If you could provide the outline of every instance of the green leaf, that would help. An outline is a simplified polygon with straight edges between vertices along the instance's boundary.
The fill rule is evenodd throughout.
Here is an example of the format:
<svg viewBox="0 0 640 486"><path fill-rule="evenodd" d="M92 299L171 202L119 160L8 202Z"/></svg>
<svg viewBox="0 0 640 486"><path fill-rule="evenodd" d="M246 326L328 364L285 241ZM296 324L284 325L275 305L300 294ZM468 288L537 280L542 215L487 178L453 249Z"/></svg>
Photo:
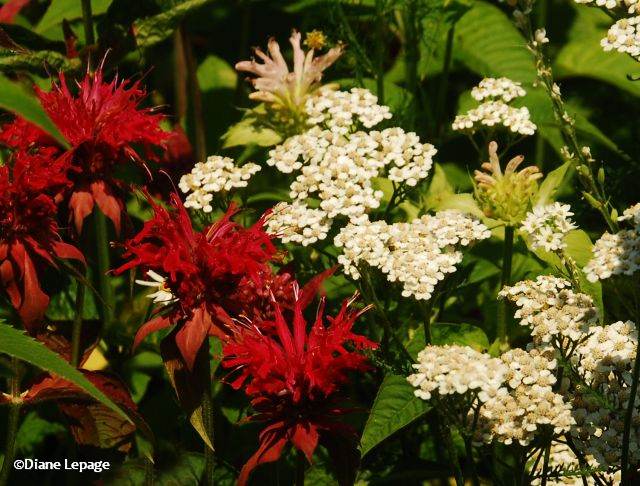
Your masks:
<svg viewBox="0 0 640 486"><path fill-rule="evenodd" d="M0 74L0 107L14 113L35 124L60 142L63 146L67 147L68 143L60 133L56 127L46 114L37 99L32 95L28 94L17 84L12 82Z"/></svg>
<svg viewBox="0 0 640 486"><path fill-rule="evenodd" d="M428 189L422 198L423 207L427 210L436 210L449 198L454 194L453 188L449 182L446 174L440 164L436 163L434 167L433 175Z"/></svg>
<svg viewBox="0 0 640 486"><path fill-rule="evenodd" d="M536 71L531 54L527 51L524 39L507 16L498 7L482 1L473 2L472 8L463 15L457 23L455 28L454 49L455 59L461 62L474 72L486 77L494 77L505 76L524 83L533 83L536 78Z"/></svg>
<svg viewBox="0 0 640 486"><path fill-rule="evenodd" d="M278 133L271 129L260 125L255 117L249 111L241 121L231 126L223 136L223 148L227 148L239 146L252 145L257 145L263 147L269 147L281 142L282 138Z"/></svg>
<svg viewBox="0 0 640 486"><path fill-rule="evenodd" d="M102 392L97 388L80 372L57 354L29 336L7 324L0 323L0 352L29 363L37 367L59 376L71 382L99 402L127 420L133 423L126 413Z"/></svg>
<svg viewBox="0 0 640 486"><path fill-rule="evenodd" d="M20 425L17 436L16 445L17 450L21 455L28 456L32 456L39 446L41 446L46 437L59 434L64 433L66 429L62 424L46 420L42 418L34 411L30 411L25 417Z"/></svg>
<svg viewBox="0 0 640 486"><path fill-rule="evenodd" d="M428 403L414 395L414 387L408 383L406 377L392 374L388 374L381 384L367 420L361 439L359 448L362 458L384 440L399 430L425 414L430 408Z"/></svg>
<svg viewBox="0 0 640 486"><path fill-rule="evenodd" d="M55 34L55 30L61 25L64 20L71 21L77 20L82 18L82 6L80 0L52 0L47 10L36 27L35 32L44 35L50 35ZM106 12L112 0L91 0L92 12L94 16L102 14Z"/></svg>
<svg viewBox="0 0 640 486"><path fill-rule="evenodd" d="M0 56L0 70L25 70L37 73L43 72L47 68L57 71L67 71L76 70L81 67L81 61L78 59L70 59L64 55L54 51L37 51L20 54Z"/></svg>
<svg viewBox="0 0 640 486"><path fill-rule="evenodd" d="M237 81L237 72L223 59L214 55L208 55L200 65L197 70L197 76L200 88L204 92L219 89L235 89Z"/></svg>
<svg viewBox="0 0 640 486"><path fill-rule="evenodd" d="M554 201L555 194L565 178L567 172L571 166L571 162L565 162L561 166L547 174L544 180L540 185L539 190L535 198L534 205L545 205Z"/></svg>
<svg viewBox="0 0 640 486"><path fill-rule="evenodd" d="M437 345L450 345L454 344L464 346L468 346L480 351L486 351L489 347L489 339L483 330L476 326L464 323L435 323L431 325L432 344ZM414 333L412 338L406 347L410 355L415 359L420 351L425 348L424 327L419 327Z"/></svg>
<svg viewBox="0 0 640 486"><path fill-rule="evenodd" d="M616 52L605 52L600 45L601 38L606 37L608 28L615 22L607 14L597 9L592 9L576 6L576 16L568 34L569 40L559 52L554 62L554 73L557 78L582 77L587 77L608 83L624 90L636 96L640 96L640 85L636 82L632 82L627 78L627 74L637 74L640 70L638 63L628 55Z"/></svg>
<svg viewBox="0 0 640 486"><path fill-rule="evenodd" d="M142 48L147 48L165 40L169 37L178 25L180 21L195 10L211 2L213 0L187 0L180 3L168 10L157 15L139 20L134 23L134 30L137 45Z"/></svg>

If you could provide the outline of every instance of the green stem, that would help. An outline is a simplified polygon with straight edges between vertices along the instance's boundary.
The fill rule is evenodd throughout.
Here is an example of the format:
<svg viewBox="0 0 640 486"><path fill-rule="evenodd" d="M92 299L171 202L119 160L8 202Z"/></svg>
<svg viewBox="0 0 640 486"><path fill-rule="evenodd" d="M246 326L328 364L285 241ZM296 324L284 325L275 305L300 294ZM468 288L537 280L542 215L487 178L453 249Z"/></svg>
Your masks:
<svg viewBox="0 0 640 486"><path fill-rule="evenodd" d="M71 363L74 367L78 367L80 360L80 348L83 320L83 314L85 294L85 286L81 281L77 280L75 311L75 316L72 330L71 353Z"/></svg>
<svg viewBox="0 0 640 486"><path fill-rule="evenodd" d="M375 4L376 12L376 78L378 102L383 106L385 98L384 87L384 63L385 53L384 30L385 26L384 13L384 0L376 0Z"/></svg>
<svg viewBox="0 0 640 486"><path fill-rule="evenodd" d="M464 441L466 454L467 466L469 473L471 476L473 486L480 486L480 483L475 464L473 456L473 448L471 439L469 437L465 437Z"/></svg>
<svg viewBox="0 0 640 486"><path fill-rule="evenodd" d="M95 44L95 39L93 27L92 11L91 0L81 0L83 22L84 26L85 40L85 45L91 45Z"/></svg>
<svg viewBox="0 0 640 486"><path fill-rule="evenodd" d="M501 282L501 289L510 283L512 267L514 236L514 228L511 226L505 226ZM497 332L497 336L499 340L503 344L507 342L507 302L503 300L499 302L498 307Z"/></svg>
<svg viewBox="0 0 640 486"><path fill-rule="evenodd" d="M207 152L206 143L206 131L204 119L201 91L197 77L197 63L194 54L190 38L186 30L183 30L183 44L185 52L186 63L188 74L188 79L189 91L193 105L194 128L195 136L195 153L198 161L203 161L206 159Z"/></svg>
<svg viewBox="0 0 640 486"><path fill-rule="evenodd" d="M19 422L21 405L17 401L13 401L9 404L4 458L0 472L0 486L6 486L8 483L9 475L12 469L15 456L15 447ZM15 357L11 359L12 376L9 380L10 388L11 397L16 399L20 396L18 361Z"/></svg>
<svg viewBox="0 0 640 486"><path fill-rule="evenodd" d="M204 351L206 355L205 363L205 374L207 377L207 381L205 384L203 398L203 415L205 431L212 445L214 444L214 430L213 411L212 386L209 352L209 342L208 338L203 345ZM215 470L215 451L206 444L204 445L205 465L205 485L210 486L216 485L214 476Z"/></svg>
<svg viewBox="0 0 640 486"><path fill-rule="evenodd" d="M546 486L549 468L550 453L551 445L551 440L548 445L546 447L544 451L543 467L542 471L541 486Z"/></svg>
<svg viewBox="0 0 640 486"><path fill-rule="evenodd" d="M431 297L426 303L423 308L423 312L424 316L423 322L425 341L425 345L432 344L431 320L434 304L436 299L435 292Z"/></svg>
<svg viewBox="0 0 640 486"><path fill-rule="evenodd" d="M633 370L629 401L625 414L621 458L621 482L622 486L630 485L629 456L630 436L635 400L638 388L638 383L640 375L640 345L637 345L636 353Z"/></svg>
<svg viewBox="0 0 640 486"><path fill-rule="evenodd" d="M440 136L446 123L444 111L445 111L445 107L450 69L452 61L452 55L453 49L455 24L448 29L445 50L445 55L443 63L443 68L438 89L438 94L436 100L437 105L436 114L438 126L438 136Z"/></svg>
<svg viewBox="0 0 640 486"><path fill-rule="evenodd" d="M113 320L114 306L114 295L110 280L108 273L110 269L110 259L108 229L106 216L97 207L94 211L94 227L96 240L98 268L99 291L101 296L102 302L103 315L102 315L104 327L107 329Z"/></svg>
<svg viewBox="0 0 640 486"><path fill-rule="evenodd" d="M187 82L187 69L184 46L182 26L179 26L174 33L173 37L174 71L175 113L177 119L184 128L186 119L188 107Z"/></svg>
<svg viewBox="0 0 640 486"><path fill-rule="evenodd" d="M414 103L417 107L418 93L418 64L420 55L419 46L420 39L418 38L417 25L418 20L417 15L417 0L408 0L404 16L405 30L404 46L405 54L405 78L407 90L414 98ZM411 110L411 125L415 120L415 115L416 109Z"/></svg>
<svg viewBox="0 0 640 486"><path fill-rule="evenodd" d="M296 460L296 469L295 486L304 486L305 480L306 463L306 459L304 455L305 454L298 450Z"/></svg>
<svg viewBox="0 0 640 486"><path fill-rule="evenodd" d="M453 469L456 485L457 486L464 486L464 480L457 452L454 445L450 427L439 419L441 438L445 445L446 450L449 457L449 462ZM437 411L436 414L440 415Z"/></svg>

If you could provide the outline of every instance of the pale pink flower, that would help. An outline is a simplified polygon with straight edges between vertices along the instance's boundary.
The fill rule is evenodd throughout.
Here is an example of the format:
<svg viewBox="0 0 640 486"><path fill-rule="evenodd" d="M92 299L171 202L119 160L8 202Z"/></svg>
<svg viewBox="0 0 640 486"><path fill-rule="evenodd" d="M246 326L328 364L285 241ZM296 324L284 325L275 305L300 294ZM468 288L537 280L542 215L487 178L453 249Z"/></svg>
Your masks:
<svg viewBox="0 0 640 486"><path fill-rule="evenodd" d="M293 69L291 73L281 52L278 42L272 38L268 41L268 54L256 47L255 53L259 60L243 61L239 62L235 65L236 70L250 73L256 75L251 81L256 91L250 94L250 99L279 104L289 107L300 107L305 101L307 96L317 88L322 77L323 72L339 58L344 49L341 45L331 48L327 53L314 58L315 50L311 49L305 53L301 46L301 35L298 31L294 30L289 40L293 48Z"/></svg>

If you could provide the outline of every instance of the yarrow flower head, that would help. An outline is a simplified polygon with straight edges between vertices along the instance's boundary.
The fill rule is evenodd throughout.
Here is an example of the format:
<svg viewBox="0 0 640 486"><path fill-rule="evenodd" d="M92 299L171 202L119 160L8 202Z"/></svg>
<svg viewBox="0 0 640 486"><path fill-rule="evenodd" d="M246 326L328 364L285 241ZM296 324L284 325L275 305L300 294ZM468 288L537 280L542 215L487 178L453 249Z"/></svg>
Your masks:
<svg viewBox="0 0 640 486"><path fill-rule="evenodd" d="M569 205L556 202L548 205L534 207L532 211L528 213L521 226L521 231L525 233L531 240L531 249L536 250L541 249L556 252L563 250L566 246L564 238L569 232L577 228L571 219L572 213Z"/></svg>
<svg viewBox="0 0 640 486"><path fill-rule="evenodd" d="M532 201L538 190L538 181L543 175L536 166L529 166L517 172L517 170L524 160L524 156L517 156L510 160L503 173L497 153L498 145L493 141L488 145L489 161L482 164L483 171L476 170L474 175L475 185L475 197L486 216L503 221L506 225L517 226L525 217L532 205Z"/></svg>
<svg viewBox="0 0 640 486"><path fill-rule="evenodd" d="M517 134L524 135L533 135L537 127L530 119L530 113L526 107L517 108L509 105L512 100L526 95L526 91L522 88L520 83L515 82L507 78L485 78L477 86L473 88L471 94L474 99L483 103L465 114L456 116L452 126L453 130L464 131L474 133L482 127L491 127L502 126Z"/></svg>
<svg viewBox="0 0 640 486"><path fill-rule="evenodd" d="M135 347L150 333L176 324L175 341L187 365L191 369L199 349L208 334L213 334L225 338L231 318L240 315L244 310L243 289L247 286L263 287L266 280L270 280L271 272L268 264L277 254L269 236L263 230L263 219L247 229L230 220L236 209L232 205L222 218L199 232L193 229L189 216L177 195L172 194L170 211L148 199L154 210L154 216L135 237L125 243L125 257L130 261L117 269L115 273L121 273L131 268L140 267L152 277L151 271L160 276L164 298L171 294L171 302L163 301L165 310L138 330L134 343Z"/></svg>
<svg viewBox="0 0 640 486"><path fill-rule="evenodd" d="M423 300L429 300L436 286L448 274L455 272L455 265L462 261L462 254L459 248L489 237L491 232L480 222L459 212L451 210L438 213L434 216L426 215L409 223L395 223L390 225L383 221L366 221L356 224L350 224L341 229L334 242L337 247L342 248L343 254L338 257L338 261L344 266L345 273L356 279L360 278L359 264L365 263L382 271L389 281L402 283L402 296Z"/></svg>
<svg viewBox="0 0 640 486"><path fill-rule="evenodd" d="M327 215L323 210L310 208L301 202L297 200L291 203L285 202L280 202L271 210L266 219L266 232L280 239L284 243L297 243L306 246L326 238L330 228L330 220Z"/></svg>
<svg viewBox="0 0 640 486"><path fill-rule="evenodd" d="M265 423L266 427L260 434L260 447L241 469L238 484L245 485L253 469L261 464L278 460L288 442L304 454L310 462L320 440L334 438L343 442L354 438L348 426L337 419L348 411L338 404L336 399L342 385L349 382L349 372L361 372L368 369L367 359L360 351L375 348L376 344L352 330L355 321L364 311L354 311L349 308L354 299L344 302L338 314L325 320L323 301L309 330L302 312L303 306L297 289L294 285L295 302L293 316L289 323L282 314L279 304L275 301L275 319L269 323L252 322L239 327L224 347L222 366L231 370L235 378L228 378L235 389L242 388L250 398L254 412L247 420ZM264 332L264 328L274 330L270 333Z"/></svg>
<svg viewBox="0 0 640 486"><path fill-rule="evenodd" d="M508 368L498 358L492 358L487 354L479 352L467 346L451 345L438 346L428 345L418 355L418 363L412 366L417 371L406 379L416 388L414 394L425 401L434 398L446 400L449 396L452 400L461 400L460 395L469 396L480 403L484 403L496 394L508 372Z"/></svg>
<svg viewBox="0 0 640 486"><path fill-rule="evenodd" d="M295 111L301 111L308 96L318 88L324 70L330 66L342 55L343 49L340 45L332 48L323 55L315 57L315 51L313 47L305 53L301 46L301 34L294 30L289 40L293 49L293 68L291 72L280 50L278 42L272 38L268 41L268 55L257 47L254 52L261 62L255 60L238 62L235 67L238 71L247 72L256 76L251 81L256 91L250 94L250 98Z"/></svg>
<svg viewBox="0 0 640 486"><path fill-rule="evenodd" d="M246 187L250 178L262 168L258 165L253 163L247 163L241 166L236 166L232 158L214 155L207 158L205 162L197 162L190 173L182 176L179 183L180 190L187 195L184 207L202 210L207 214L213 210L211 203L215 193L226 192L236 188Z"/></svg>
<svg viewBox="0 0 640 486"><path fill-rule="evenodd" d="M612 11L616 14L619 14L623 12L630 14L636 14L640 13L640 3L636 0L574 0L578 4L584 4L607 9Z"/></svg>
<svg viewBox="0 0 640 486"><path fill-rule="evenodd" d="M48 305L49 299L40 286L38 274L44 266L56 266L55 259L73 259L84 262L83 254L72 245L63 242L60 237L57 219L57 206L55 200L68 182L65 175L66 166L59 159L52 161L40 152L32 153L18 149L10 158L10 165L0 166L0 285L6 292L12 305L18 312L27 330L31 333L35 333ZM15 124L28 128L20 121Z"/></svg>
<svg viewBox="0 0 640 486"><path fill-rule="evenodd" d="M614 23L609 29L606 37L601 40L601 45L605 52L614 50L623 53L625 53L636 59L640 59L640 16L621 19Z"/></svg>
<svg viewBox="0 0 640 486"><path fill-rule="evenodd" d="M563 279L547 275L537 277L535 281L528 280L519 282L512 286L503 287L498 296L511 300L518 308L514 316L520 320L520 324L531 328L531 333L535 344L551 344L565 351L575 348L575 343L580 342L587 334L592 326L597 324L599 316L593 301L588 295L574 292L569 282Z"/></svg>
<svg viewBox="0 0 640 486"><path fill-rule="evenodd" d="M620 221L630 223L632 229L624 229L614 234L606 233L595 242L592 250L593 257L584 268L587 279L592 282L607 279L613 276L625 275L630 276L636 273L640 267L640 230L638 205L634 205L623 212Z"/></svg>

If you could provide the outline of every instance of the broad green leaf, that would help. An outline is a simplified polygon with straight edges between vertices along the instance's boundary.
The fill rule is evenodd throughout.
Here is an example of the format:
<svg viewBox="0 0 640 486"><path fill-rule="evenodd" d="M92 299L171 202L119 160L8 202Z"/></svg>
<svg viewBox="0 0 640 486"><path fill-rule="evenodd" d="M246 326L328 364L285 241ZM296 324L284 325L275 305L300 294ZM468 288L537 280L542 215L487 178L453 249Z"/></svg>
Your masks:
<svg viewBox="0 0 640 486"><path fill-rule="evenodd" d="M433 323L431 326L432 344L439 345L453 344L471 347L479 351L484 351L489 348L489 339L483 330L476 326L464 323ZM406 348L409 354L416 359L418 354L425 346L424 329L421 325L414 333Z"/></svg>
<svg viewBox="0 0 640 486"><path fill-rule="evenodd" d="M474 72L486 77L494 77L505 76L524 83L533 83L536 78L536 71L531 54L527 51L524 39L508 17L498 7L482 1L476 1L470 10L465 13L456 24L454 42L454 53L455 59L461 62Z"/></svg>
<svg viewBox="0 0 640 486"><path fill-rule="evenodd" d="M223 59L214 55L208 55L198 68L197 72L197 76L200 88L204 92L217 89L234 89L237 82L237 72Z"/></svg>
<svg viewBox="0 0 640 486"><path fill-rule="evenodd" d="M555 194L562 183L571 165L569 161L561 165L561 166L547 174L544 180L540 185L539 190L535 198L534 205L545 205L554 201Z"/></svg>
<svg viewBox="0 0 640 486"><path fill-rule="evenodd" d="M0 107L16 114L33 123L41 128L56 139L64 146L68 146L67 142L46 114L37 99L32 95L27 93L17 84L12 82L0 74Z"/></svg>
<svg viewBox="0 0 640 486"><path fill-rule="evenodd" d="M422 199L423 207L428 210L436 210L450 197L455 194L453 188L449 182L446 174L440 164L435 163L433 170L433 175L428 189Z"/></svg>
<svg viewBox="0 0 640 486"><path fill-rule="evenodd" d="M178 25L181 20L197 9L207 4L212 2L212 0L186 0L176 5L170 9L157 15L139 20L134 23L134 31L137 45L142 48L147 48L165 40L169 37Z"/></svg>
<svg viewBox="0 0 640 486"><path fill-rule="evenodd" d="M58 355L36 340L9 325L0 323L0 352L31 364L67 380L79 387L96 400L127 420L131 421L127 414L110 399L90 382L83 374Z"/></svg>
<svg viewBox="0 0 640 486"><path fill-rule="evenodd" d="M608 28L615 22L605 13L599 10L575 6L576 16L568 34L569 40L559 52L554 62L554 74L558 79L573 77L590 77L608 83L624 90L636 96L640 96L640 85L628 79L627 75L640 73L640 65L628 55L616 52L605 52L600 45L601 38L606 37Z"/></svg>
<svg viewBox="0 0 640 486"><path fill-rule="evenodd" d="M430 407L425 401L415 396L413 386L408 383L406 377L392 374L388 374L381 384L367 420L361 439L359 448L362 458L384 440L426 413Z"/></svg>
<svg viewBox="0 0 640 486"><path fill-rule="evenodd" d="M472 194L468 193L461 193L459 194L452 194L442 198L438 205L433 209L437 211L441 211L449 209L458 211L475 216L484 220L484 214L478 205Z"/></svg>
<svg viewBox="0 0 640 486"><path fill-rule="evenodd" d="M64 20L71 21L77 20L82 18L82 6L80 0L52 0L47 10L34 30L39 34L46 35L55 34L55 30L61 25ZM107 10L112 0L91 0L93 16L97 15L104 14Z"/></svg>
<svg viewBox="0 0 640 486"><path fill-rule="evenodd" d="M260 125L254 116L249 112L242 120L229 128L227 132L223 135L223 148L227 148L239 146L252 145L267 147L275 145L282 140L281 136L271 129Z"/></svg>

